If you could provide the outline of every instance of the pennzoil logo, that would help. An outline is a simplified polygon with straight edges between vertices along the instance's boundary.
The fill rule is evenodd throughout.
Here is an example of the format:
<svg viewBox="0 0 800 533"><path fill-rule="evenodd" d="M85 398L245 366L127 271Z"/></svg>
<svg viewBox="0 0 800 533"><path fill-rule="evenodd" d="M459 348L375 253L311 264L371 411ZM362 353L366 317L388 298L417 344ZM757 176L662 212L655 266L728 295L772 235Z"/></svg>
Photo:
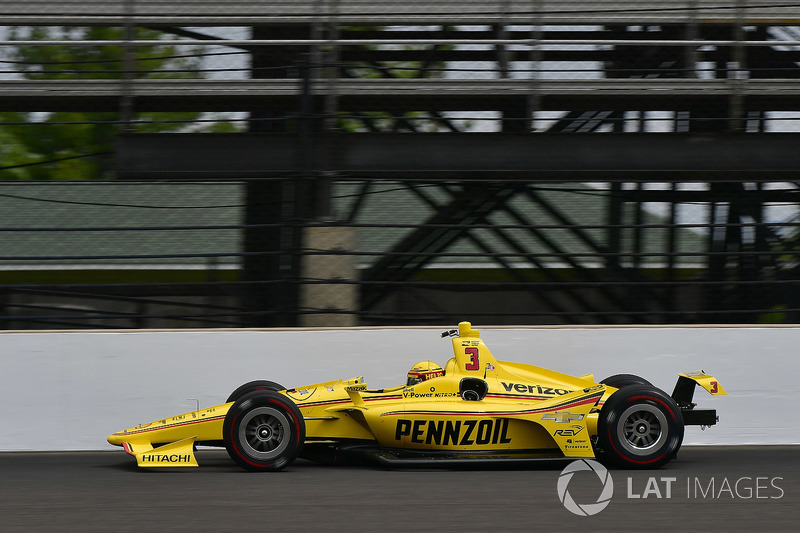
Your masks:
<svg viewBox="0 0 800 533"><path fill-rule="evenodd" d="M398 419L396 426L395 439L399 441L404 437L408 437L410 442L418 444L453 445L463 446L468 445L507 444L513 440L507 435L509 423L508 419L494 420L493 419L444 421Z"/></svg>
<svg viewBox="0 0 800 533"><path fill-rule="evenodd" d="M563 409L562 411L556 411L552 413L548 413L542 416L542 420L549 420L553 421L557 423L567 423L573 421L578 421L583 420L585 415L581 413L572 413Z"/></svg>

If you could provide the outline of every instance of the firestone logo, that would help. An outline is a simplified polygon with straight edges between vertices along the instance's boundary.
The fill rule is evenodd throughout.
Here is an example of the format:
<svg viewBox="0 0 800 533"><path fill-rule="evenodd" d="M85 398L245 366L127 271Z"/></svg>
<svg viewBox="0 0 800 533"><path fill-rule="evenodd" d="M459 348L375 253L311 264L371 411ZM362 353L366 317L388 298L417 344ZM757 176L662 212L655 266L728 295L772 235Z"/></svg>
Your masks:
<svg viewBox="0 0 800 533"><path fill-rule="evenodd" d="M614 485L612 477L606 468L601 464L593 460L583 459L571 462L560 474L557 486L557 492L560 500L567 510L577 515L584 516L591 516L600 513L610 502L613 495ZM591 471L596 474L603 488L601 493L595 503L588 503L580 504L575 501L568 490L568 486L575 473L580 471Z"/></svg>

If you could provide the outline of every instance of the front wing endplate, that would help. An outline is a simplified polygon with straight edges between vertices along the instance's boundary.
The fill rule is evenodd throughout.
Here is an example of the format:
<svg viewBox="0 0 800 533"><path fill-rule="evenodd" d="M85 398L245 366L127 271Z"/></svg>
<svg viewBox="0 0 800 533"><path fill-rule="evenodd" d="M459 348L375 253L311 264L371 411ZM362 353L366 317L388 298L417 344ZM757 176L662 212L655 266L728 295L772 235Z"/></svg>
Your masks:
<svg viewBox="0 0 800 533"><path fill-rule="evenodd" d="M143 467L197 467L198 465L194 452L194 443L197 436L187 438L155 448L149 445L141 445L126 443L124 446L127 452L136 457L138 466Z"/></svg>

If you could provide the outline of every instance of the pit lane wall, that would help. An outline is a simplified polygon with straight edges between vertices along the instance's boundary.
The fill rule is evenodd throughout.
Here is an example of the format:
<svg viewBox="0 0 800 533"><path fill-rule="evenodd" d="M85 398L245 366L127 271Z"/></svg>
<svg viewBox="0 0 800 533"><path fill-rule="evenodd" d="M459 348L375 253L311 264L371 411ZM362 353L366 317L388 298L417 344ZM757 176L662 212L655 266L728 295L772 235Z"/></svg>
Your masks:
<svg viewBox="0 0 800 533"><path fill-rule="evenodd" d="M370 387L386 387L404 383L407 370L418 360L431 359L442 364L452 355L449 340L439 338L439 328L296 330L231 330L96 332L0 333L0 451L27 450L100 450L112 448L104 439L116 430L194 410L197 398L201 407L221 404L238 385L254 379L269 379L290 387L363 375ZM524 362L575 375L594 373L597 380L619 373L634 373L671 393L678 372L703 369L717 377L729 395L713 397L698 389L694 398L702 407L716 408L721 422L711 429L687 428L684 444L800 444L796 396L800 371L800 327L748 327L484 328L474 324L497 359Z"/></svg>

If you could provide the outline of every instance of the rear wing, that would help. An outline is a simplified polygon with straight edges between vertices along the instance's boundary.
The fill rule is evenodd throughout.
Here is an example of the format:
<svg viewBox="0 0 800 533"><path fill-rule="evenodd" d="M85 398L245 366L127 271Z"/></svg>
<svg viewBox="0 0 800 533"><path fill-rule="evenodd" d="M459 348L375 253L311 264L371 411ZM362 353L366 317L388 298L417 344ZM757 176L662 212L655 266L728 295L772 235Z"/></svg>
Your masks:
<svg viewBox="0 0 800 533"><path fill-rule="evenodd" d="M683 416L685 425L693 425L710 426L717 423L718 417L714 409L695 409L696 403L693 403L694 392L697 384L713 395L728 395L716 378L701 370L691 372L679 373L679 377L672 394L672 397L680 408Z"/></svg>

